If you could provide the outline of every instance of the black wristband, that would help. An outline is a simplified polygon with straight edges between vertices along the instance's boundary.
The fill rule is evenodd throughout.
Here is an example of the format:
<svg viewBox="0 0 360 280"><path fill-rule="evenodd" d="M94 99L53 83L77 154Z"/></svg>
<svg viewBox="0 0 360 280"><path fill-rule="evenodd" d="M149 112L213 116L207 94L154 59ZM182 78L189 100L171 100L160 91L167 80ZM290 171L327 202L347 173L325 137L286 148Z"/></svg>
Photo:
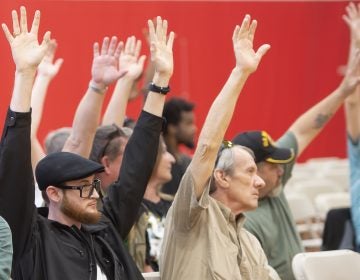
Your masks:
<svg viewBox="0 0 360 280"><path fill-rule="evenodd" d="M170 87L169 86L165 87L160 87L156 85L152 82L150 82L148 87L149 91L159 93L165 95L170 91Z"/></svg>

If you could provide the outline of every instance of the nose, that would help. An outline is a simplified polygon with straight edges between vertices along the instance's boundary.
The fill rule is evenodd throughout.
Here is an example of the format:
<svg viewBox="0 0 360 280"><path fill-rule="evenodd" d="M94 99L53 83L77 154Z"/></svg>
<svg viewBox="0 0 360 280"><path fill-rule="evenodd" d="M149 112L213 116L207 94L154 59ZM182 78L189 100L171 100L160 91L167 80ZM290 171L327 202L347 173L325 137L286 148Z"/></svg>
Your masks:
<svg viewBox="0 0 360 280"><path fill-rule="evenodd" d="M264 181L260 176L256 175L255 178L255 187L258 189L260 189L265 187L265 183Z"/></svg>
<svg viewBox="0 0 360 280"><path fill-rule="evenodd" d="M175 159L173 155L171 153L167 152L168 156L172 165L173 164L175 163Z"/></svg>
<svg viewBox="0 0 360 280"><path fill-rule="evenodd" d="M91 196L91 198L99 199L99 197L100 197L98 192L97 191L95 187Z"/></svg>

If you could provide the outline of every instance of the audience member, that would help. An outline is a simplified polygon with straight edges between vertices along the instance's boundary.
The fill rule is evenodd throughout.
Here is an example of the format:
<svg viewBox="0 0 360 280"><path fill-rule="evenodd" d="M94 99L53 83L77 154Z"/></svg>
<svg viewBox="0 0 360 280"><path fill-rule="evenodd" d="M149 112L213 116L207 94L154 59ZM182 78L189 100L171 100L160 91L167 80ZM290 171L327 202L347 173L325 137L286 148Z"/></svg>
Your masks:
<svg viewBox="0 0 360 280"><path fill-rule="evenodd" d="M257 22L246 15L241 26L236 26L233 35L233 44L236 60L236 64L223 88L212 104L199 137L198 144L193 158L181 182L173 203L166 218L165 233L160 261L160 268L161 278L169 280L194 279L279 279L275 271L267 265L267 260L259 244L253 236L241 227L244 222L243 211L255 208L257 204L259 190L264 184L263 180L256 174L257 169L252 155L242 147L235 147L226 152L220 154L220 159L214 172L214 165L221 142L233 114L237 99L249 75L256 70L262 57L271 46L263 44L256 53L253 49L253 41ZM213 173L216 189L210 196L209 189ZM231 165L225 157L234 161L234 170Z"/></svg>
<svg viewBox="0 0 360 280"><path fill-rule="evenodd" d="M11 231L6 221L0 216L0 279L10 279L11 270L12 262L13 249L12 246L12 240Z"/></svg>
<svg viewBox="0 0 360 280"><path fill-rule="evenodd" d="M171 205L171 201L163 199L160 194L161 185L171 180L171 169L175 159L167 150L166 145L162 137L161 136L157 159L151 176L146 189L143 200L140 207L137 220L128 237L129 250L140 270L146 272L157 271L159 270L158 263L161 245L164 233L165 219L167 212Z"/></svg>
<svg viewBox="0 0 360 280"><path fill-rule="evenodd" d="M181 98L173 98L165 103L163 116L166 118L166 124L164 132L164 139L168 148L170 153L174 156L176 161L172 169L172 180L165 184L162 189L163 193L174 196L179 186L182 177L191 160L189 156L181 152L179 148L180 145L184 145L190 149L194 148L194 138L197 129L194 120L194 112L193 114L194 104L191 103Z"/></svg>
<svg viewBox="0 0 360 280"><path fill-rule="evenodd" d="M360 253L360 147L359 143L360 135L360 96L359 87L356 88L356 93L348 97L345 102L345 117L346 121L347 143L348 155L350 167L350 181L351 203L351 218L355 231L355 238L356 250ZM354 63L357 64L354 60L354 55L359 55L360 47L360 4L355 5L354 3L350 3L346 9L346 14L343 18L349 27L350 31L350 38L351 42L350 47L350 52L347 71L351 71ZM357 72L358 78L360 73L357 68Z"/></svg>
<svg viewBox="0 0 360 280"><path fill-rule="evenodd" d="M246 213L247 221L246 219L245 228L255 235L260 242L268 258L270 265L275 268L282 279L295 279L291 267L292 258L298 253L303 252L303 247L298 233L287 201L284 194L284 187L290 177L296 159L319 133L335 113L341 106L344 100L351 94L359 83L359 79L356 73L356 67L359 67L358 62L349 68L344 78L336 90L326 97L303 114L293 123L279 140L274 143L269 135L264 131L251 131L238 134L233 140L234 143L248 147L254 152L256 161L258 168L258 174L265 182L265 187L260 190L259 207L255 210Z"/></svg>
<svg viewBox="0 0 360 280"><path fill-rule="evenodd" d="M103 170L103 166L73 153L63 152L50 154L40 161L36 169L36 175L39 188L47 193L49 200L49 214L42 217L34 206L34 190L31 166L30 129L31 115L30 108L31 90L37 66L41 61L50 42L50 32L45 33L43 42L39 45L37 39L41 12L36 11L30 32L28 32L25 7L20 7L20 22L16 11L12 11L13 23L13 34L4 23L2 27L10 45L16 68L14 88L1 142L0 161L0 213L7 221L12 229L14 249L13 270L13 278L18 279L112 279L143 279L139 271L124 247L122 240L127 234L133 223L156 159L159 136L162 126L162 113L165 97L156 92L158 88L167 86L173 70L172 54L173 32L166 41L167 22L158 18L157 30L149 23L152 45L151 53L157 67L153 86L134 131L124 152L124 164L121 169L121 178L111 186L100 215L96 207L96 202L100 193L100 182L94 175ZM108 85L118 79L122 74L118 69L118 59L122 45L115 37L105 39L100 50L98 43L94 44L94 57L91 81L86 95L102 95ZM17 176L20 169L23 176ZM85 147L79 147L80 152Z"/></svg>

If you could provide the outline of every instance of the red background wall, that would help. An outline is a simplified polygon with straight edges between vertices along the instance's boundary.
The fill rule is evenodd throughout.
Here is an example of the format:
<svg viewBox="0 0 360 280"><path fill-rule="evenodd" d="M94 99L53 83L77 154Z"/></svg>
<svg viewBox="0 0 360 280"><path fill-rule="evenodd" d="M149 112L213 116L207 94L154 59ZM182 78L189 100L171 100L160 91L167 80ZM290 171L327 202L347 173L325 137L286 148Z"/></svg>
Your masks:
<svg viewBox="0 0 360 280"><path fill-rule="evenodd" d="M187 97L196 104L197 125L201 127L209 107L234 65L231 37L235 25L241 23L244 14L249 13L259 21L254 47L264 43L271 43L271 49L264 58L257 72L251 76L242 93L231 125L226 135L229 139L238 131L253 129L266 129L276 140L301 113L335 89L342 79L337 73L337 67L346 63L349 37L347 28L341 17L347 2L199 2L107 1L29 1L0 0L0 21L11 25L11 10L25 4L31 17L36 8L42 11L40 39L46 30L52 31L52 37L56 38L59 46L57 56L63 57L65 61L60 72L51 84L38 137L42 139L48 131L63 126L70 126L75 109L89 82L92 57L92 45L95 40L101 41L104 36L116 35L124 41L128 35L135 35L143 40L142 30L146 25L146 20L159 15L169 19L169 26L177 35L174 47L175 63L175 71L171 82L172 94ZM305 152L301 160L311 157L334 156L345 157L345 137L343 111L340 111L322 133ZM8 44L3 34L0 38L0 117L1 127L10 98L13 84L14 68ZM136 117L141 107L141 98L129 105L128 116ZM143 52L148 53L148 47L144 43Z"/></svg>

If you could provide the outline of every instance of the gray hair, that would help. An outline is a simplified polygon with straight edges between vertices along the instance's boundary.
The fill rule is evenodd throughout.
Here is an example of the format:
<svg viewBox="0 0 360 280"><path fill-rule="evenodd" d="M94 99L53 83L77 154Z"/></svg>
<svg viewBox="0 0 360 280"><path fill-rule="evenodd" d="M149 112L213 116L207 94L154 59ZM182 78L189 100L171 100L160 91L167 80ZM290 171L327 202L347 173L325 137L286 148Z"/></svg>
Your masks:
<svg viewBox="0 0 360 280"><path fill-rule="evenodd" d="M221 170L226 174L232 175L234 168L235 161L234 160L234 148L240 148L240 149L245 151L250 154L253 159L255 160L255 156L252 150L247 147L240 145L233 145L232 147L219 150L218 157L211 180L210 185L210 194L216 191L217 188L215 180L214 173L217 170Z"/></svg>
<svg viewBox="0 0 360 280"><path fill-rule="evenodd" d="M48 133L45 139L45 145L46 153L48 154L56 152L61 152L64 146L66 141L70 135L71 131L71 127L63 127L52 131Z"/></svg>

